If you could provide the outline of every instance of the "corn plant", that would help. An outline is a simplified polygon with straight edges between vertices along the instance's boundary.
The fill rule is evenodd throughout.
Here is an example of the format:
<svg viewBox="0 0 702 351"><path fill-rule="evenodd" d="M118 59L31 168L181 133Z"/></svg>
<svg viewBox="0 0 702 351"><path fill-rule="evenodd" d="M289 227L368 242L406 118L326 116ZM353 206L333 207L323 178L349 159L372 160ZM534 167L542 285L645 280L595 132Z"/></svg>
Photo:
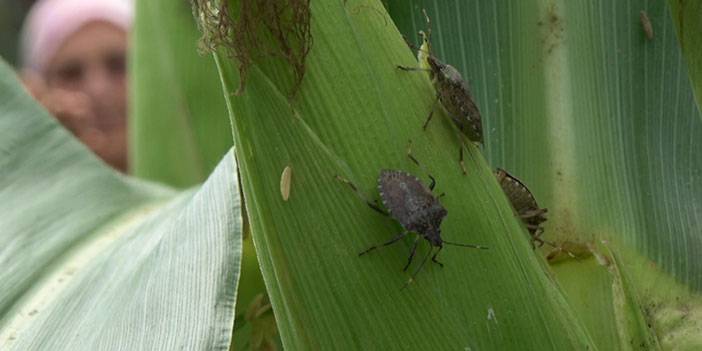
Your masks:
<svg viewBox="0 0 702 351"><path fill-rule="evenodd" d="M198 1L191 8L159 1L139 1L132 59L134 174L180 187L206 181L198 188L181 192L112 173L80 146L22 92L7 66L1 72L0 121L4 135L0 142L0 236L6 244L0 251L0 343L10 349L174 349L311 349L569 350L700 349L701 240L702 158L698 155L702 126L695 90L699 83L699 5L680 2L627 1L287 0ZM441 223L441 236L446 242L479 244L487 251L446 245L437 257L443 266L430 261L432 247L420 237L414 262L403 272L416 240L413 235L360 256L370 246L390 240L404 229L382 213L377 178L384 168L410 173L427 185L435 178L434 192L448 213ZM425 67L428 54L458 69L482 115L483 145L470 142L450 119L428 72L400 70L396 67ZM505 169L528 186L540 206L548 209L539 247L495 177L495 168ZM239 190L243 204L246 227L240 221ZM465 173L458 159L462 149Z"/></svg>

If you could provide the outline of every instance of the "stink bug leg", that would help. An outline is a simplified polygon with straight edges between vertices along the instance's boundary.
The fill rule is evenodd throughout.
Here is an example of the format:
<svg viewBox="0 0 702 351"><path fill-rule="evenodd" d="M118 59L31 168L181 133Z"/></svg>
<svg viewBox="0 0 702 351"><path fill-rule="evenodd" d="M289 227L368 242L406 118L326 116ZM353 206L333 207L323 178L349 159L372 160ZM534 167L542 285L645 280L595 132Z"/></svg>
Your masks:
<svg viewBox="0 0 702 351"><path fill-rule="evenodd" d="M405 289L408 285L414 281L417 275L421 270L431 255L433 250L433 246L432 248L431 246L429 251L418 267L411 276L410 278L400 290L401 290Z"/></svg>
<svg viewBox="0 0 702 351"><path fill-rule="evenodd" d="M378 212L386 216L390 216L387 212L381 208L377 200L371 201L362 193L358 189L354 183L347 179L336 174L335 178L339 181L346 184L362 199L366 202L369 207Z"/></svg>
<svg viewBox="0 0 702 351"><path fill-rule="evenodd" d="M412 248L410 252L410 256L408 258L407 264L404 266L403 271L406 271L409 267L416 253L416 250L419 242L420 236L417 236L413 244Z"/></svg>
<svg viewBox="0 0 702 351"><path fill-rule="evenodd" d="M429 123L433 116L436 105L440 100L440 95L439 97L438 93L433 103L429 114L423 125L423 130L426 130Z"/></svg>
<svg viewBox="0 0 702 351"><path fill-rule="evenodd" d="M396 67L401 70L406 71L418 71L431 72L432 70L428 68L412 67L397 65Z"/></svg>
<svg viewBox="0 0 702 351"><path fill-rule="evenodd" d="M419 161L412 155L411 148L412 144L412 140L408 140L407 151L407 156L419 167L426 173L429 178L430 178L431 182L429 186L429 189L433 191L435 187L436 183L435 179ZM443 194L438 197L445 195Z"/></svg>
<svg viewBox="0 0 702 351"><path fill-rule="evenodd" d="M405 237L408 233L407 231L404 231L398 235L390 240L384 243L377 245L372 246L359 254L359 256L361 256L379 247L382 247L390 245L400 240ZM411 254L410 257L410 261L411 263L412 256ZM409 266L409 261L408 264Z"/></svg>
<svg viewBox="0 0 702 351"><path fill-rule="evenodd" d="M443 263L439 262L436 258L440 251L442 250L443 246L441 246L434 254L432 257L432 261L435 263L440 265L440 267L444 267Z"/></svg>

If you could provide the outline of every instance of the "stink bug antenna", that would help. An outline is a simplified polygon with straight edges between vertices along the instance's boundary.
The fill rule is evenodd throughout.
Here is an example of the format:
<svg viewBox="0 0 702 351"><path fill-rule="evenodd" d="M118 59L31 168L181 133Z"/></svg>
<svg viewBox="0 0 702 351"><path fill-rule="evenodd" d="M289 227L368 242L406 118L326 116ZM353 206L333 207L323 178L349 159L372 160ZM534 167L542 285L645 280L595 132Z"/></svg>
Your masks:
<svg viewBox="0 0 702 351"><path fill-rule="evenodd" d="M427 42L430 42L432 29L431 21L426 11L426 9L422 9L422 12L424 16L427 23L427 29L426 38L425 38ZM424 32L420 31L420 35L424 36L425 35Z"/></svg>
<svg viewBox="0 0 702 351"><path fill-rule="evenodd" d="M488 247L478 245L468 244L456 243L450 242L443 240L442 242L445 244L456 246L466 247L478 249L488 249Z"/></svg>
<svg viewBox="0 0 702 351"><path fill-rule="evenodd" d="M430 19L425 9L421 9L427 23L427 31L419 30L418 33L422 40L422 44L426 43L427 47L426 49L422 49L420 44L420 47L416 47L416 46L408 42L408 45L419 52L422 52L428 56L431 56L431 31L432 33L431 23ZM404 41L407 41L406 37Z"/></svg>
<svg viewBox="0 0 702 351"><path fill-rule="evenodd" d="M428 27L426 32L420 30L417 32L421 38L424 43L425 41L429 45L427 50L421 48L410 42L406 36L402 35L403 38L408 46L414 50L421 51L428 55L431 55L430 48L431 26L431 22L425 10L423 8L422 12L427 22Z"/></svg>
<svg viewBox="0 0 702 351"><path fill-rule="evenodd" d="M429 17L425 9L423 9L422 12L425 18L428 27L426 32L420 29L417 33L420 37L422 41L422 45L418 46L409 41L406 36L402 35L403 39L410 48L427 56L432 56L431 49L431 22ZM397 68L407 71L424 71L431 72L432 70L428 68L397 66ZM423 44L426 44L426 49L422 48Z"/></svg>

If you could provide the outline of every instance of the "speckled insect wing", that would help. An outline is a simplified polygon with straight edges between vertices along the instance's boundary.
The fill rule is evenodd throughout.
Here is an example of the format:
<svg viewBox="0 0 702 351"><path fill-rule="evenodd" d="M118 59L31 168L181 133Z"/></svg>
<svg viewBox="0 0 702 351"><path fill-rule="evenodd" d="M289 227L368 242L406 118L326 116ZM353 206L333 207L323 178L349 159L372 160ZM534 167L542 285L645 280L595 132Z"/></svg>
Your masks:
<svg viewBox="0 0 702 351"><path fill-rule="evenodd" d="M436 200L430 190L419 180L415 177L407 173L401 171L387 170L382 170L378 179L378 185L380 196L384 206L389 210L391 216L397 220L405 228L410 228L414 223L413 222L417 215L423 213L424 208L437 201Z"/></svg>
<svg viewBox="0 0 702 351"><path fill-rule="evenodd" d="M428 59L431 68L432 78L434 82L435 89L444 107L453 121L461 131L465 135L473 142L483 143L481 115L467 84L458 71L452 66L444 63L431 55Z"/></svg>
<svg viewBox="0 0 702 351"><path fill-rule="evenodd" d="M472 141L482 144L483 142L481 115L477 106L474 101L469 89L465 82L462 81L453 87L452 92L449 97L452 101L447 105L451 106L455 106L456 112L451 114L452 118L466 136ZM456 117L452 116L461 116L460 122Z"/></svg>

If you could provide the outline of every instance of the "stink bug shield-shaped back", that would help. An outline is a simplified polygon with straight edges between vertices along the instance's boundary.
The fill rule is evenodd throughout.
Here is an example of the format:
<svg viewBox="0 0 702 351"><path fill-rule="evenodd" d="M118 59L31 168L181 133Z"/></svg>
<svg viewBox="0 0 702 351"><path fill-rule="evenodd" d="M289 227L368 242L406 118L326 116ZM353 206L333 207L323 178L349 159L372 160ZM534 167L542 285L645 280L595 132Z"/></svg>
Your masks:
<svg viewBox="0 0 702 351"><path fill-rule="evenodd" d="M448 212L433 194L432 189L428 189L420 180L406 172L393 170L382 170L378 179L378 187L382 203L388 210L389 215L399 222L407 231L419 233L433 246L442 247L442 242L440 235L440 225Z"/></svg>
<svg viewBox="0 0 702 351"><path fill-rule="evenodd" d="M388 241L381 244L375 245L360 253L359 257L379 247L390 245L400 240L412 232L418 234L412 246L408 260L402 271L406 271L414 258L420 237L426 239L430 245L430 250L411 277L410 282L422 268L430 256L434 262L442 266L444 265L436 259L444 244L483 249L487 247L449 242L442 239L440 227L441 223L448 213L439 200L432 192L435 185L435 179L430 175L431 183L428 188L416 177L404 171L398 170L382 170L378 178L378 187L382 203L387 211L380 207L378 203L370 201L359 191L355 184L343 177L335 176L338 180L350 186L352 190L365 200L369 207L384 215L391 217L401 224L403 230L397 235ZM408 152L409 158L418 165L418 161ZM439 248L434 252L434 247Z"/></svg>

